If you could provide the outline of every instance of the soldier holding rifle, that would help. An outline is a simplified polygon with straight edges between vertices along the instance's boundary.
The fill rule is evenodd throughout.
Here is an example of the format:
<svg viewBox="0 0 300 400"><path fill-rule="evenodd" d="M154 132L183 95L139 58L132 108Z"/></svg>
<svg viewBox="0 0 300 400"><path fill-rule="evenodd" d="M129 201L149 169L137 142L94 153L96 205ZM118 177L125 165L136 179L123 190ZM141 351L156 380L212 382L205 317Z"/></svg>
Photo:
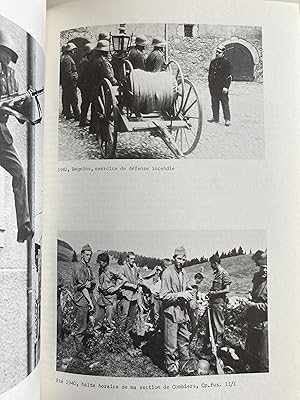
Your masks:
<svg viewBox="0 0 300 400"><path fill-rule="evenodd" d="M8 107L3 107L0 104L0 164L13 178L12 183L14 195L18 230L17 237L17 242L23 242L32 238L34 234L31 224L29 211L28 198L25 175L23 167L13 144L13 138L7 126L9 114L17 115L19 122L22 123L26 121L18 117L23 114L28 115L29 109L30 96L25 96L19 101L14 102L15 113L9 112ZM18 94L18 84L15 77L15 72L13 68L9 67L10 62L16 63L18 59L18 55L15 50L15 46L10 37L0 30L0 100L8 97L12 97Z"/></svg>

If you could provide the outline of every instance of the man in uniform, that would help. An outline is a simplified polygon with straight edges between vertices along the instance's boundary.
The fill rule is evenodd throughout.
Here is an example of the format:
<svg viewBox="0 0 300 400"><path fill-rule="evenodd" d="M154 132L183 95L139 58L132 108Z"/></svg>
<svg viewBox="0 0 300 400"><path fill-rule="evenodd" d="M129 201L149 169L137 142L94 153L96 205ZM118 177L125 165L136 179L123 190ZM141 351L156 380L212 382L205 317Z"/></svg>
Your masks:
<svg viewBox="0 0 300 400"><path fill-rule="evenodd" d="M165 364L169 376L175 376L179 375L180 367L189 360L190 356L189 351L189 344L190 332L188 328L189 318L188 309L189 303L193 298L193 292L188 280L187 275L183 269L186 259L186 251L184 247L177 247L174 252L174 264L165 269L162 275L160 297L162 301L162 305L164 317L164 342Z"/></svg>
<svg viewBox="0 0 300 400"><path fill-rule="evenodd" d="M217 347L221 347L223 344L224 327L225 319L224 315L226 303L226 296L229 292L231 281L228 273L221 265L221 258L217 255L213 255L210 259L210 265L214 272L214 276L211 289L208 294L209 298L209 303L211 318L212 328L216 345Z"/></svg>
<svg viewBox="0 0 300 400"><path fill-rule="evenodd" d="M80 120L80 114L78 106L77 87L78 75L75 62L72 57L76 50L76 46L72 43L68 43L65 47L64 54L61 59L61 65L60 63L61 71L61 75L62 93L63 109L66 119L70 119L74 118L76 122ZM71 112L71 106L72 107L73 115Z"/></svg>
<svg viewBox="0 0 300 400"><path fill-rule="evenodd" d="M90 359L86 353L85 355L84 341L86 334L88 325L89 313L94 311L95 307L95 303L93 293L96 284L89 264L92 256L92 250L89 244L86 244L81 251L81 259L79 263L74 266L71 279L71 284L73 295L73 300L75 305L76 321L77 327L74 333L74 338L78 357L86 361Z"/></svg>
<svg viewBox="0 0 300 400"><path fill-rule="evenodd" d="M232 69L231 65L228 59L225 58L224 54L225 50L225 46L219 46L216 51L216 58L211 61L209 68L208 80L209 84L209 88L211 96L211 102L213 117L207 121L212 122L219 123L219 106L221 101L225 123L226 126L229 126L231 118L229 104L229 89L232 79L231 71Z"/></svg>
<svg viewBox="0 0 300 400"><path fill-rule="evenodd" d="M13 145L13 139L7 127L7 123L9 116L8 111L0 109L0 164L13 178L12 183L14 195L18 230L17 239L18 242L23 242L32 238L34 234L31 224L29 211L27 190L24 170L17 153ZM18 58L16 51L14 50L15 46L10 37L6 35L3 31L0 31L0 98L18 94L18 85L15 76L15 71L9 65L10 62L16 63ZM14 106L18 111L24 114L28 114L29 99Z"/></svg>
<svg viewBox="0 0 300 400"><path fill-rule="evenodd" d="M79 126L84 127L88 125L87 115L91 102L91 88L93 84L91 81L91 74L90 74L93 45L89 43L84 46L84 55L81 60L79 64L78 71L78 81L77 85L81 92L81 100L82 98L81 107L81 114Z"/></svg>
<svg viewBox="0 0 300 400"><path fill-rule="evenodd" d="M267 252L259 250L251 257L259 268L259 271L255 273L252 281L253 285L252 289L249 295L249 307L247 315L248 325L248 331L246 343L246 351L251 361L252 372L268 372L269 368L268 343L268 309L267 286Z"/></svg>
<svg viewBox="0 0 300 400"><path fill-rule="evenodd" d="M114 72L111 64L108 59L109 49L109 42L106 40L99 40L97 45L94 49L94 56L91 65L91 81L93 84L91 95L92 106L91 109L91 122L89 132L91 134L97 134L100 128L99 113L104 111L100 109L100 105L98 99L98 95L101 81L105 78L109 80L112 85L117 85L117 81L114 76Z"/></svg>
<svg viewBox="0 0 300 400"><path fill-rule="evenodd" d="M146 46L149 41L148 40L146 36L137 36L135 42L135 47L132 48L129 54L129 60L131 63L134 69L138 69L145 70L145 62L146 58L144 52Z"/></svg>
<svg viewBox="0 0 300 400"><path fill-rule="evenodd" d="M135 259L136 261L135 253L129 252L127 255L126 259L120 269L120 272L126 280L126 282L123 286L122 291L122 298L120 301L120 328L128 332L132 330L137 314L138 284L139 286L140 276L136 264Z"/></svg>
<svg viewBox="0 0 300 400"><path fill-rule="evenodd" d="M98 306L97 313L95 319L95 323L96 329L102 327L104 321L105 315L108 324L106 332L111 333L115 329L114 320L114 316L116 311L117 301L117 293L124 284L126 280L125 276L123 275L113 267L109 265L109 257L108 253L102 253L97 256L97 263L99 266L99 284L98 289L99 293L99 297L97 301Z"/></svg>
<svg viewBox="0 0 300 400"><path fill-rule="evenodd" d="M154 48L147 58L146 63L146 71L155 72L160 72L165 69L166 65L165 59L164 56L164 49L166 46L166 42L163 38L159 37L154 37L156 38L153 38L152 44Z"/></svg>

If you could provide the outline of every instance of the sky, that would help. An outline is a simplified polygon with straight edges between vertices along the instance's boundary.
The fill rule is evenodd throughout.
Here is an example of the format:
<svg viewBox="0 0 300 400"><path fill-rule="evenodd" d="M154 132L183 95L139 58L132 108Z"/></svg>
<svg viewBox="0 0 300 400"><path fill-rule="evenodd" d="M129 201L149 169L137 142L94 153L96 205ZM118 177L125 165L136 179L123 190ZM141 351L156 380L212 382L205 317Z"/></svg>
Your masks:
<svg viewBox="0 0 300 400"><path fill-rule="evenodd" d="M114 250L133 251L137 254L159 258L172 257L175 248L182 245L186 248L188 259L204 256L209 257L218 250L220 254L223 251L227 252L236 246L236 250L241 245L244 250L248 253L250 249L254 252L259 249L263 250L267 248L266 239L266 232L262 230L203 230L201 231L93 231L89 232L85 231L62 231L58 232L58 239L64 240L72 246L76 252L79 252L84 244L89 243L93 251L102 250Z"/></svg>

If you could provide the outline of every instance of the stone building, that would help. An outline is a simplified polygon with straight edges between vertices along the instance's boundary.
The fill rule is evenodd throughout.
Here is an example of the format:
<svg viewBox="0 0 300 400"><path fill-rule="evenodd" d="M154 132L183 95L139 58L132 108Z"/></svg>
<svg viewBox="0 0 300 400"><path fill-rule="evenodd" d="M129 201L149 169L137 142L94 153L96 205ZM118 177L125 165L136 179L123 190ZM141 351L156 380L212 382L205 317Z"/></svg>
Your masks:
<svg viewBox="0 0 300 400"><path fill-rule="evenodd" d="M233 66L233 80L238 81L246 81L262 83L263 79L263 61L262 38L262 28L257 26L186 24L126 24L126 33L135 36L143 34L151 38L155 36L161 36L167 38L168 44L167 52L168 58L178 61L183 70L185 76L196 82L206 82L210 60L215 57L216 47L221 44L226 47L226 57L229 58ZM70 41L75 43L79 47L78 58L82 55L81 48L88 42L96 42L99 31L105 31L113 33L118 33L118 25L105 25L107 26L85 27L65 31L61 33L61 46ZM151 47L150 45L146 51L150 51Z"/></svg>
<svg viewBox="0 0 300 400"><path fill-rule="evenodd" d="M17 235L17 228L12 185L12 177L0 166L0 279L1 283L0 304L0 393L5 392L26 377L39 359L35 349L38 345L36 332L34 311L35 305L35 288L38 281L37 270L35 264L35 246L33 240L31 246L16 241ZM16 65L12 64L19 84L19 93L26 92L28 85L28 38L26 32L3 17L0 16L1 28L9 34L16 45L16 50L19 57ZM34 190L30 200L33 216L37 212L35 198L35 162L32 163L33 176L31 181L28 176L28 160L29 150L33 155L33 160L36 160L34 148L29 149L28 142L29 134L27 124L22 125L14 118L10 116L8 124L9 129L13 136L14 144L24 168L27 179ZM28 278L29 270L32 270L32 281L29 285ZM27 317L29 312L33 322L31 326ZM35 133L41 135L41 126ZM27 309L32 303L32 310ZM28 264L31 256L33 262ZM32 354L28 354L31 348Z"/></svg>

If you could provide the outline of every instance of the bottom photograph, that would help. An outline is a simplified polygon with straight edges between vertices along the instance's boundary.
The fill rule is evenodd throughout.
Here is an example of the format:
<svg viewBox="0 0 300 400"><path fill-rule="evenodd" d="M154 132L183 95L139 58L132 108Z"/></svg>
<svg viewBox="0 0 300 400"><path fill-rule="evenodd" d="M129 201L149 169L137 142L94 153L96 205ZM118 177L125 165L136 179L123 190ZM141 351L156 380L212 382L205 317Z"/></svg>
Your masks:
<svg viewBox="0 0 300 400"><path fill-rule="evenodd" d="M57 241L57 371L89 375L123 377L164 377L256 373L269 372L268 331L267 261L267 247L266 232L261 230L201 230L191 231L59 231Z"/></svg>

